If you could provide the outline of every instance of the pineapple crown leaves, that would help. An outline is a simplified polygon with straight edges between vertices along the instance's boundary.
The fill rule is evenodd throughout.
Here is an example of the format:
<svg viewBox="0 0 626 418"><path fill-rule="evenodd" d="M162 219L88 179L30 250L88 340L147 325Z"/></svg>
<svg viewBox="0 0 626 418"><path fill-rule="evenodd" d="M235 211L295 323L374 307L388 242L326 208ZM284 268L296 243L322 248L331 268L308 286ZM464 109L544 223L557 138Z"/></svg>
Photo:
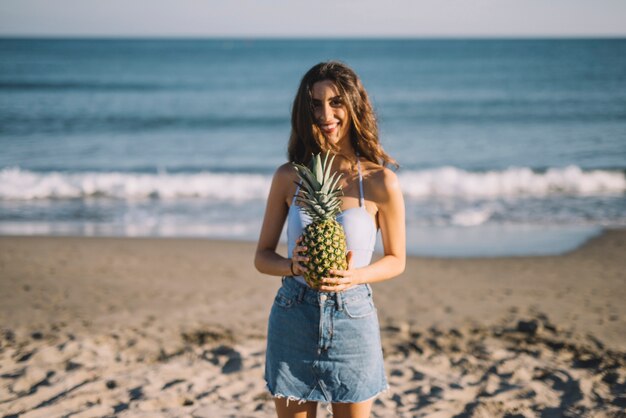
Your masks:
<svg viewBox="0 0 626 418"><path fill-rule="evenodd" d="M338 173L331 173L332 162L334 161L334 155L329 159L329 153L327 153L323 161L320 154L313 155L309 168L301 164L293 164L301 181L302 196L296 196L296 200L313 220L322 220L333 218L340 210L341 203L339 197L343 194L341 187L337 185L342 175Z"/></svg>

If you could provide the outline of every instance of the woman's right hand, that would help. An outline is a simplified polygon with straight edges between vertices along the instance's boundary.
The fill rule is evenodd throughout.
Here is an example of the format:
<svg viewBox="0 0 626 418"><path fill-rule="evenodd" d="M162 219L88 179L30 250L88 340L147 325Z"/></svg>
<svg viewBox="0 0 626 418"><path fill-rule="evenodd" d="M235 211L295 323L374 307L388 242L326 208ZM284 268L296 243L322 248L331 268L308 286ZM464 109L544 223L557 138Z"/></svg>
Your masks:
<svg viewBox="0 0 626 418"><path fill-rule="evenodd" d="M304 262L308 262L309 258L301 254L307 250L307 246L301 246L302 240L302 236L300 236L295 243L296 244L292 252L291 263L291 269L293 274L294 272L296 276L302 276L308 269L300 263Z"/></svg>

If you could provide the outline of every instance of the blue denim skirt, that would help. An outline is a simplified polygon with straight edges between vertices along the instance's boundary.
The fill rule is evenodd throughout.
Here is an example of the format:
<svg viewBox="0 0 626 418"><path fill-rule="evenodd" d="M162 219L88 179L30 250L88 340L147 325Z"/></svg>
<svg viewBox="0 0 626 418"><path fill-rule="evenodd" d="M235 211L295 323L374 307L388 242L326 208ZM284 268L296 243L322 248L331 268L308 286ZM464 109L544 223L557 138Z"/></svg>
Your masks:
<svg viewBox="0 0 626 418"><path fill-rule="evenodd" d="M388 388L384 367L377 311L373 303L371 287L367 284L358 285L341 292L320 292L290 277L284 277L273 304L269 317L265 372L265 378L268 390L275 397L284 397L289 400L337 403L354 403L368 400Z"/></svg>

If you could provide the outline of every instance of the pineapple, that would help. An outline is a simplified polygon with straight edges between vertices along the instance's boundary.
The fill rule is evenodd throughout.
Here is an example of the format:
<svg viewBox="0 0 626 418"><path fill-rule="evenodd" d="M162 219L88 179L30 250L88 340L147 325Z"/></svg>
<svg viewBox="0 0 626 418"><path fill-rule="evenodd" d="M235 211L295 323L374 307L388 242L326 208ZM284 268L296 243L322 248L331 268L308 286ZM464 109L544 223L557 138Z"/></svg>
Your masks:
<svg viewBox="0 0 626 418"><path fill-rule="evenodd" d="M328 152L322 162L320 154L314 155L310 164L310 168L300 164L294 164L301 182L301 195L296 197L296 201L311 218L311 223L304 227L301 245L306 246L307 250L301 254L308 257L309 261L304 264L308 271L303 275L306 281L312 288L319 288L323 277L335 277L328 273L330 269L347 270L346 249L346 239L343 227L334 219L340 211L342 190L338 183L342 175L330 172L334 156L329 159Z"/></svg>

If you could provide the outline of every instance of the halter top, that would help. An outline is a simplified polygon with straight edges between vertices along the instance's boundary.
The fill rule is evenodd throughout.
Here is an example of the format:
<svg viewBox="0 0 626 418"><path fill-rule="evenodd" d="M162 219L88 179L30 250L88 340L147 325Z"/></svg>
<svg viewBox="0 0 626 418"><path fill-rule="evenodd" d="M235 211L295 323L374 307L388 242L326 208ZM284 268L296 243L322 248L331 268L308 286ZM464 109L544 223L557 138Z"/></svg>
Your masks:
<svg viewBox="0 0 626 418"><path fill-rule="evenodd" d="M368 266L371 260L375 245L377 230L376 226L371 216L366 210L363 189L363 181L360 162L357 156L357 160L359 179L359 190L360 196L359 203L359 207L351 208L343 211L338 214L336 218L337 222L343 226L346 237L347 250L352 251L352 258L353 268ZM310 216L296 204L296 197L300 190L300 184L298 186L288 212L287 225L288 255L292 255L295 243L302 233L304 227L311 222ZM301 275L294 278L302 283L307 284Z"/></svg>

